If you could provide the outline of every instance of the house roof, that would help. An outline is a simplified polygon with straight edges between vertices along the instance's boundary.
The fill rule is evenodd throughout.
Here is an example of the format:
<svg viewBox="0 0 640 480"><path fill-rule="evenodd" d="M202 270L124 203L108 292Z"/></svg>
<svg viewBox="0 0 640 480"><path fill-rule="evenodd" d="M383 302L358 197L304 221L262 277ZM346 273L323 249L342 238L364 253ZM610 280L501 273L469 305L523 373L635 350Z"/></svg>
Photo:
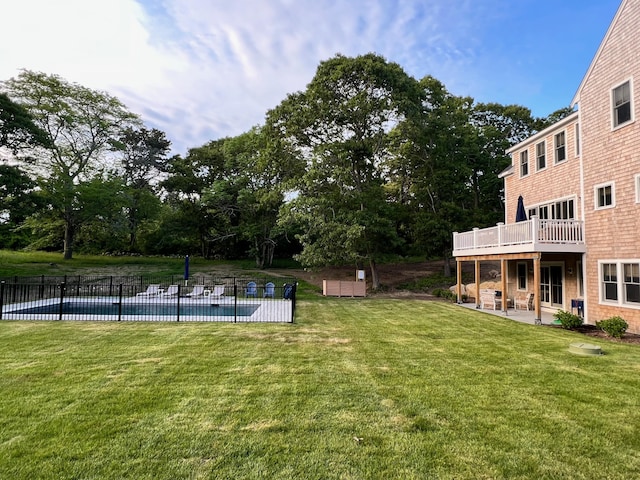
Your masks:
<svg viewBox="0 0 640 480"><path fill-rule="evenodd" d="M590 64L590 65L577 90L571 103L572 107L579 103L580 99L580 94L584 86L591 74L608 40L624 9L631 0L622 0L622 1L603 39L600 44L598 49Z"/></svg>
<svg viewBox="0 0 640 480"><path fill-rule="evenodd" d="M501 172L499 173L498 178L503 178L512 174L514 174L513 173L515 169L513 164L511 164Z"/></svg>
<svg viewBox="0 0 640 480"><path fill-rule="evenodd" d="M580 112L576 111L565 117L553 124L531 136L519 143L514 145L505 151L508 155L520 149L529 144L539 141L543 138L551 132L549 131L557 130L564 125L574 121Z"/></svg>

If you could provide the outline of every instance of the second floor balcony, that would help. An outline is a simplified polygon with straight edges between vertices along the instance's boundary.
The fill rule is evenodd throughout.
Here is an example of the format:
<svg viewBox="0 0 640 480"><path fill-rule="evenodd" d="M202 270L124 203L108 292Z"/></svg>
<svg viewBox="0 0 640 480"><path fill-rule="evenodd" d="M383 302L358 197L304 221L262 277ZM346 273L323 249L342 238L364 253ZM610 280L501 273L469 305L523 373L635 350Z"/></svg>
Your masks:
<svg viewBox="0 0 640 480"><path fill-rule="evenodd" d="M510 224L499 224L494 227L479 229L461 233L453 232L453 257L464 256L532 252L561 252L582 253L586 251L584 239L584 222L575 220L542 220L533 215L529 220Z"/></svg>

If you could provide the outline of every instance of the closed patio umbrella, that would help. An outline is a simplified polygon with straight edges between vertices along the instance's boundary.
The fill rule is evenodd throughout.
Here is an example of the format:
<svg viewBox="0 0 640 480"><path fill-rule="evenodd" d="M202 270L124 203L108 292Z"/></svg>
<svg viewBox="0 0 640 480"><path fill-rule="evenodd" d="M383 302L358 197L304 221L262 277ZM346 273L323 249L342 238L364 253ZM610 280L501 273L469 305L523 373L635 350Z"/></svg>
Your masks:
<svg viewBox="0 0 640 480"><path fill-rule="evenodd" d="M523 198L521 195L518 198L517 209L515 221L518 222L525 221L527 220L527 216L524 205Z"/></svg>

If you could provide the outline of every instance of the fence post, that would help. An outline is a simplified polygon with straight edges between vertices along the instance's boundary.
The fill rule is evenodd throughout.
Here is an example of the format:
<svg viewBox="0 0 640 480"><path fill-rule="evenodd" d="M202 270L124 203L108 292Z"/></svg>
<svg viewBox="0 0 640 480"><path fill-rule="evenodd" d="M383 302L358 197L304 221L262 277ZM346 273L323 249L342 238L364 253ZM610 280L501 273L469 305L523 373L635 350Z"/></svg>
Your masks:
<svg viewBox="0 0 640 480"><path fill-rule="evenodd" d="M181 321L180 320L180 300L181 286L182 285L178 284L177 301L177 322Z"/></svg>
<svg viewBox="0 0 640 480"><path fill-rule="evenodd" d="M62 320L63 315L63 311L64 295L66 286L66 282L62 282L60 285L60 294L59 315L59 320Z"/></svg>
<svg viewBox="0 0 640 480"><path fill-rule="evenodd" d="M297 282L293 282L292 293L292 308L291 323L294 323L296 305L297 287Z"/></svg>
<svg viewBox="0 0 640 480"><path fill-rule="evenodd" d="M113 276L110 276L109 292L109 296L112 296L113 278ZM122 289L122 283L120 283L120 288L119 293L121 297Z"/></svg>
<svg viewBox="0 0 640 480"><path fill-rule="evenodd" d="M118 304L118 321L121 321L122 309L122 297L123 285L121 282L119 285ZM110 291L110 295L111 297L111 293ZM111 285L110 288L111 290Z"/></svg>
<svg viewBox="0 0 640 480"><path fill-rule="evenodd" d="M234 323L238 322L237 321L237 301L238 303L237 296L237 285L234 277Z"/></svg>
<svg viewBox="0 0 640 480"><path fill-rule="evenodd" d="M4 297L5 281L1 281L0 284L0 320L2 320L2 316L3 304Z"/></svg>

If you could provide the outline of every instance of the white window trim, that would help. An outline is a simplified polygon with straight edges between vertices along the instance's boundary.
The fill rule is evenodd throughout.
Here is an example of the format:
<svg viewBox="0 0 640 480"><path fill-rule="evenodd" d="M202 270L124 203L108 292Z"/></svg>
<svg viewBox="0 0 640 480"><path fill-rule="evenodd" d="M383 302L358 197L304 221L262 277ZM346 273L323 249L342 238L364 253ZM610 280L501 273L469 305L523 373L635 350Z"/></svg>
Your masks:
<svg viewBox="0 0 640 480"><path fill-rule="evenodd" d="M538 203L529 205L525 205L525 209L528 211L535 208L539 213L539 208L545 206L549 207L549 213L551 217L552 205L561 202L573 200L574 204L574 220L580 220L582 217L580 207L579 209L578 196L575 194L567 196L555 198L555 199L548 200Z"/></svg>
<svg viewBox="0 0 640 480"><path fill-rule="evenodd" d="M625 303L624 298L624 278L623 265L629 263L640 263L640 259L603 259L598 261L598 282L599 304L610 306L616 306L629 309L640 310L640 305L633 303ZM616 281L618 301L605 300L603 294L603 287L602 264L616 264L617 283Z"/></svg>
<svg viewBox="0 0 640 480"><path fill-rule="evenodd" d="M534 148L535 152L535 162L536 172L546 170L548 167L548 160L549 160L547 152L547 144L546 140L540 140L542 141L536 143ZM538 159L538 145L541 145L539 144L544 144L545 158L545 165L543 168L539 168Z"/></svg>
<svg viewBox="0 0 640 480"><path fill-rule="evenodd" d="M567 142L568 138L567 134L566 129L553 133L553 157L554 165L562 164L568 160L568 153ZM556 140L558 135L564 134L564 146L565 158L562 160L558 160L557 156L557 147Z"/></svg>
<svg viewBox="0 0 640 480"><path fill-rule="evenodd" d="M640 203L640 174L636 174L634 178L635 190L636 195L636 199L635 201L636 203Z"/></svg>
<svg viewBox="0 0 640 480"><path fill-rule="evenodd" d="M599 303L605 305L621 305L621 279L620 270L621 262L618 260L598 260L598 281ZM616 264L616 271L617 279L616 284L617 294L618 298L617 301L605 299L604 295L603 264Z"/></svg>
<svg viewBox="0 0 640 480"><path fill-rule="evenodd" d="M612 182L607 182L595 185L594 188L594 210L604 210L612 208L615 208L616 204L615 185L615 181L610 181ZM611 186L611 193L612 201L611 205L599 206L598 203L598 190L607 186Z"/></svg>
<svg viewBox="0 0 640 480"><path fill-rule="evenodd" d="M634 92L633 79L634 78L630 77L626 79L613 86L610 91L610 104L611 126L611 130L614 131L624 127L635 122L634 103ZM615 117L614 110L615 112L614 97L614 90L619 87L623 85L628 82L629 83L630 105L630 120L615 126Z"/></svg>
<svg viewBox="0 0 640 480"><path fill-rule="evenodd" d="M519 151L518 157L520 178L524 178L529 176L531 173L530 165L530 161L528 153L528 150L524 150L520 152ZM522 170L523 164L522 162L523 154L526 155L527 159L527 173L523 175Z"/></svg>
<svg viewBox="0 0 640 480"><path fill-rule="evenodd" d="M575 154L576 157L580 157L581 153L581 134L580 123L576 123L574 128L575 128L574 132Z"/></svg>

